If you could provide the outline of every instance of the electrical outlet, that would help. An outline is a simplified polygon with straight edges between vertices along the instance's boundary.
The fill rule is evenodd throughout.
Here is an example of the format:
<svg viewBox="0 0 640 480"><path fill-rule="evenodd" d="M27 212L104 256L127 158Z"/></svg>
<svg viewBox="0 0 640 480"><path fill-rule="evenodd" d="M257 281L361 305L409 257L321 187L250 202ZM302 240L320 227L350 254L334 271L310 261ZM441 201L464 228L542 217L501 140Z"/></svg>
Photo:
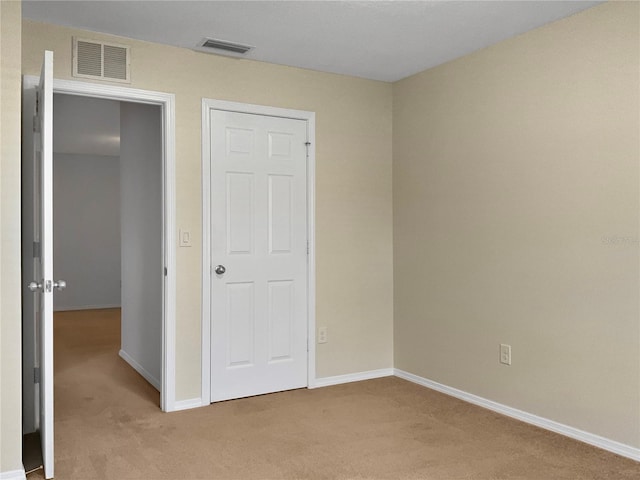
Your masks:
<svg viewBox="0 0 640 480"><path fill-rule="evenodd" d="M328 341L328 331L326 326L324 327L320 327L318 330L318 343L320 344L327 343Z"/></svg>
<svg viewBox="0 0 640 480"><path fill-rule="evenodd" d="M506 344L500 344L500 363L507 365L511 365L511 346Z"/></svg>

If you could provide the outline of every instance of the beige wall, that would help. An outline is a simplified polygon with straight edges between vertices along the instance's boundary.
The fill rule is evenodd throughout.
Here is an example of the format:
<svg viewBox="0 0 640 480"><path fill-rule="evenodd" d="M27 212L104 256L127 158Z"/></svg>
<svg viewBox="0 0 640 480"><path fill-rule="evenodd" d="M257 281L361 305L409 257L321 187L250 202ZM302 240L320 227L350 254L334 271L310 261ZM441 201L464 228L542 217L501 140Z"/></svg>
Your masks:
<svg viewBox="0 0 640 480"><path fill-rule="evenodd" d="M21 3L1 1L0 6L0 273L0 473L22 469L21 378L21 317L20 206L20 109L21 81L20 77Z"/></svg>
<svg viewBox="0 0 640 480"><path fill-rule="evenodd" d="M639 3L607 3L394 84L393 149L395 308L395 366L426 378L629 445L640 447L639 220ZM498 364L499 343L513 345L513 364L509 367Z"/></svg>
<svg viewBox="0 0 640 480"><path fill-rule="evenodd" d="M193 231L193 248L177 248L177 400L200 397L201 219L201 102L203 97L313 111L317 121L317 210L317 326L328 326L329 343L317 347L317 373L319 377L392 367L392 271L391 114L392 88L390 84L263 63L225 58L152 43L117 39L132 46L132 87L175 93L177 123L177 227ZM45 24L23 21L23 73L38 73L43 50L54 50L55 78L71 79L71 51L73 34L99 40L112 37Z"/></svg>

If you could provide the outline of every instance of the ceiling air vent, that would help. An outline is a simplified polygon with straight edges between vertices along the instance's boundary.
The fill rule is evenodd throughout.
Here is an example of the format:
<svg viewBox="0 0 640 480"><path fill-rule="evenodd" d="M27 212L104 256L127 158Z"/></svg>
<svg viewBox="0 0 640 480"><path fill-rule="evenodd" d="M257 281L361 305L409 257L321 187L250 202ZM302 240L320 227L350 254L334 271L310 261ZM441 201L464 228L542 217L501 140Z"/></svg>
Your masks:
<svg viewBox="0 0 640 480"><path fill-rule="evenodd" d="M205 38L200 42L196 48L199 51L239 57L244 55L255 47L217 39Z"/></svg>
<svg viewBox="0 0 640 480"><path fill-rule="evenodd" d="M97 79L116 82L130 83L130 46L108 43L98 42L77 38L73 38L73 76L77 77Z"/></svg>

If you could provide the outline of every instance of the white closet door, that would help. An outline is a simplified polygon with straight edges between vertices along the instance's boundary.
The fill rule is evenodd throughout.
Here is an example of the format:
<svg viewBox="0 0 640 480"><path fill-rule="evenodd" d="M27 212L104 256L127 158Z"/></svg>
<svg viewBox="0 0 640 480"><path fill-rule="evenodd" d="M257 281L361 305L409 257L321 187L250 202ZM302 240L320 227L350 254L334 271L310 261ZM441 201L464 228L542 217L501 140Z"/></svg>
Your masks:
<svg viewBox="0 0 640 480"><path fill-rule="evenodd" d="M213 402L303 387L307 386L307 226L306 157L307 121L215 110L211 110L212 233L212 308L211 397Z"/></svg>

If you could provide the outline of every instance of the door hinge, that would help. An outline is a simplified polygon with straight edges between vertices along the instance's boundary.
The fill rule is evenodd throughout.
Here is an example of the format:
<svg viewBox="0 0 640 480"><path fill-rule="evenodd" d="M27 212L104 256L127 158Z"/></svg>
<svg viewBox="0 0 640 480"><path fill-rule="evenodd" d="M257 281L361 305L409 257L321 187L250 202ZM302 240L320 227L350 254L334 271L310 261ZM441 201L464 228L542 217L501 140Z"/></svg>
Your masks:
<svg viewBox="0 0 640 480"><path fill-rule="evenodd" d="M309 243L307 240L307 255L309 255L310 248Z"/></svg>
<svg viewBox="0 0 640 480"><path fill-rule="evenodd" d="M34 382L35 384L39 384L40 382L40 369L39 367L35 367L34 370Z"/></svg>
<svg viewBox="0 0 640 480"><path fill-rule="evenodd" d="M39 112L40 95L40 91L38 90L36 90L36 100L35 109L37 115Z"/></svg>
<svg viewBox="0 0 640 480"><path fill-rule="evenodd" d="M169 274L168 273L167 267L164 267L164 275L165 277Z"/></svg>
<svg viewBox="0 0 640 480"><path fill-rule="evenodd" d="M36 258L40 258L41 256L41 243L39 242L35 242L34 240L33 245L33 257Z"/></svg>

